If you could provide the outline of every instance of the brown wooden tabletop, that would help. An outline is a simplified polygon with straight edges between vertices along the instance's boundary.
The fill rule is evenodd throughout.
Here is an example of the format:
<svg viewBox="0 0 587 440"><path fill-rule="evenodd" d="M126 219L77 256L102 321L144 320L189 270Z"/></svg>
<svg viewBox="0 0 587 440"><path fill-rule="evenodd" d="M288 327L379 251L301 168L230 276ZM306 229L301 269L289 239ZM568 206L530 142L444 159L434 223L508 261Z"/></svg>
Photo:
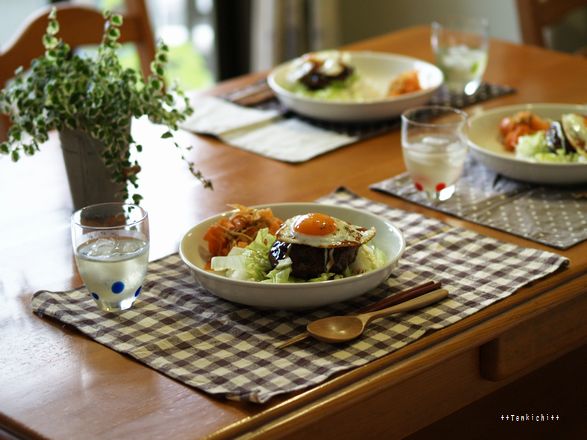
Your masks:
<svg viewBox="0 0 587 440"><path fill-rule="evenodd" d="M356 421L360 419L373 438L403 437L502 387L587 341L587 300L581 294L587 291L587 241L559 253L571 259L570 267L532 285L470 317L361 368L341 375L305 392L276 399L264 405L242 404L213 398L166 377L55 322L38 317L31 312L31 295L38 289L62 290L80 286L70 244L69 219L73 207L56 135L36 155L12 164L7 157L0 157L0 425L6 436L64 439L77 438L232 438L241 434L262 438L310 438L311 434L327 438L364 438ZM158 138L163 130L142 119L133 124L133 133L144 146L141 191L151 219L152 259L176 252L182 234L201 219L226 209L226 203L254 204L291 201L311 201L343 185L361 195L401 209L419 212L505 241L551 251L549 247L465 221L369 190L368 185L404 171L398 130L348 146L296 166L274 161L223 144L211 138L180 132L179 143L192 143L191 158L214 184L214 191L205 190L189 174L175 149ZM538 102L587 103L587 59L492 39L486 81L515 87L518 92L465 109L469 112L508 104ZM349 46L353 49L392 52L432 61L428 27L407 29ZM211 93L222 93L256 80L260 75L250 75L218 85Z"/></svg>

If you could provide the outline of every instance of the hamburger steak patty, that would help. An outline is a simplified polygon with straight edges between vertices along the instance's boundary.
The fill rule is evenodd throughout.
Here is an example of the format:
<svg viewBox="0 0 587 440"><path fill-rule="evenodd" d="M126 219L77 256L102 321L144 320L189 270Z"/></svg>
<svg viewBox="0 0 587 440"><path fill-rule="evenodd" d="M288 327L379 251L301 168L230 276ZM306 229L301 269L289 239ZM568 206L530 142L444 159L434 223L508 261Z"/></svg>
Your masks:
<svg viewBox="0 0 587 440"><path fill-rule="evenodd" d="M292 275L297 278L306 279L314 278L325 272L342 274L345 269L355 260L358 250L358 246L350 246L334 248L321 248L305 245L284 243L280 241L275 241L269 252L269 259L272 267L275 267L279 261L289 256L292 261Z"/></svg>

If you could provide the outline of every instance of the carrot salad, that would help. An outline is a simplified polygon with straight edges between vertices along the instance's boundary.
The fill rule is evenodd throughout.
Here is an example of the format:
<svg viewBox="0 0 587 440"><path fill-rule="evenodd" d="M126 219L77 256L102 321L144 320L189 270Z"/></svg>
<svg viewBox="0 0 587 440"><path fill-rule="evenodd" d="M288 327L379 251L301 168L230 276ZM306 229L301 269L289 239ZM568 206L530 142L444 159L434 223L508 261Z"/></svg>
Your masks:
<svg viewBox="0 0 587 440"><path fill-rule="evenodd" d="M539 131L546 131L549 127L549 121L544 119L529 111L521 111L510 117L503 118L500 124L500 131L502 142L506 150L510 151L514 151L520 137L526 135L533 134Z"/></svg>
<svg viewBox="0 0 587 440"><path fill-rule="evenodd" d="M262 208L258 209L247 207L239 204L229 205L236 210L228 217L224 217L210 227L203 238L208 242L208 250L212 256L226 256L233 247L244 247L251 243L255 238L259 229L268 228L271 234L275 234L284 221L275 216L270 208Z"/></svg>
<svg viewBox="0 0 587 440"><path fill-rule="evenodd" d="M392 81L389 87L388 96L392 97L414 92L422 90L421 84L419 83L418 73L415 69L411 71L403 72L395 78Z"/></svg>

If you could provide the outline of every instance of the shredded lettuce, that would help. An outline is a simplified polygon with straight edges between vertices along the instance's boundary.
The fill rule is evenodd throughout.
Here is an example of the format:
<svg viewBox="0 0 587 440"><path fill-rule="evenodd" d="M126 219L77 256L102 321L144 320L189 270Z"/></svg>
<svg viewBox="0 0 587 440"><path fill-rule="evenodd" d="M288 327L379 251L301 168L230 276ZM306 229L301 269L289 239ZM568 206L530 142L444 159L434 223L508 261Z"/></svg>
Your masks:
<svg viewBox="0 0 587 440"><path fill-rule="evenodd" d="M339 80L333 81L327 86L321 89L315 90L310 90L302 82L297 82L289 84L289 91L298 95L325 101L359 102L383 99L385 96L384 91L380 90L376 83L360 76L355 72L344 80Z"/></svg>
<svg viewBox="0 0 587 440"><path fill-rule="evenodd" d="M386 256L381 250L373 246L368 245L364 245L358 248L357 256L353 263L348 268L352 274L356 274L368 272L382 267L386 261Z"/></svg>
<svg viewBox="0 0 587 440"><path fill-rule="evenodd" d="M331 273L323 273L318 277L308 280L301 280L291 276L292 266L292 260L288 257L279 261L276 267L272 268L268 257L270 249L276 238L269 232L268 228L263 228L258 232L254 241L244 248L233 247L227 256L216 256L211 259L211 269L233 279L272 283L316 282L346 277L374 270L384 265L386 260L385 254L374 246L366 245L359 247L356 259L347 269L343 275Z"/></svg>
<svg viewBox="0 0 587 440"><path fill-rule="evenodd" d="M268 253L275 240L274 236L270 234L268 228L263 228L258 231L254 241L244 248L232 248L227 256L217 256L212 258L211 263L212 270L217 271L224 271L226 276L234 279L260 281L264 280L267 274L271 269L271 265L268 258Z"/></svg>
<svg viewBox="0 0 587 440"><path fill-rule="evenodd" d="M246 262L244 256L243 257L244 250L243 248L233 247L227 256L221 256L213 257L211 261L211 268L215 271L226 271L226 275L234 279L247 280L248 276L246 268Z"/></svg>
<svg viewBox="0 0 587 440"><path fill-rule="evenodd" d="M548 153L548 146L546 140L545 132L540 131L530 135L525 135L520 137L516 146L516 156L522 158L533 159L536 154Z"/></svg>
<svg viewBox="0 0 587 440"><path fill-rule="evenodd" d="M568 163L583 162L584 159L577 153L566 153L562 147L553 152L549 149L547 143L545 131L540 131L533 134L521 136L516 146L516 157L539 162L564 163Z"/></svg>
<svg viewBox="0 0 587 440"><path fill-rule="evenodd" d="M267 273L266 278L262 282L273 283L286 283L291 282L289 278L293 278L291 275L292 267L292 261L288 256L286 259L280 260L275 268Z"/></svg>

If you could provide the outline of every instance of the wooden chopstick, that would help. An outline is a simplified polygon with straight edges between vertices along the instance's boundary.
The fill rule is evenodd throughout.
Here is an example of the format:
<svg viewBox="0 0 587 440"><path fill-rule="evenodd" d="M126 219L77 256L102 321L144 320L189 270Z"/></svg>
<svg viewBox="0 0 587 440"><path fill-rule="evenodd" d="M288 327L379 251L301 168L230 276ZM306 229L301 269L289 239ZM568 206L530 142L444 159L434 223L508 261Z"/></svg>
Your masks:
<svg viewBox="0 0 587 440"><path fill-rule="evenodd" d="M250 106L262 103L275 97L274 93L265 80L263 80L227 94L223 97L234 103L244 106Z"/></svg>
<svg viewBox="0 0 587 440"><path fill-rule="evenodd" d="M441 287L441 282L429 281L427 282L386 297L381 300L357 310L357 313L363 313L377 310L392 306L409 300L438 289ZM306 339L310 336L308 332L305 331L296 336L276 345L276 348L284 348Z"/></svg>
<svg viewBox="0 0 587 440"><path fill-rule="evenodd" d="M251 106L256 105L274 98L275 96L271 89L265 89L267 90L260 91L256 93L243 97L233 101L235 103L244 106Z"/></svg>
<svg viewBox="0 0 587 440"><path fill-rule="evenodd" d="M386 297L377 302L359 309L356 313L363 313L378 310L398 304L405 301L409 300L438 289L441 288L441 282L429 281L427 282Z"/></svg>

